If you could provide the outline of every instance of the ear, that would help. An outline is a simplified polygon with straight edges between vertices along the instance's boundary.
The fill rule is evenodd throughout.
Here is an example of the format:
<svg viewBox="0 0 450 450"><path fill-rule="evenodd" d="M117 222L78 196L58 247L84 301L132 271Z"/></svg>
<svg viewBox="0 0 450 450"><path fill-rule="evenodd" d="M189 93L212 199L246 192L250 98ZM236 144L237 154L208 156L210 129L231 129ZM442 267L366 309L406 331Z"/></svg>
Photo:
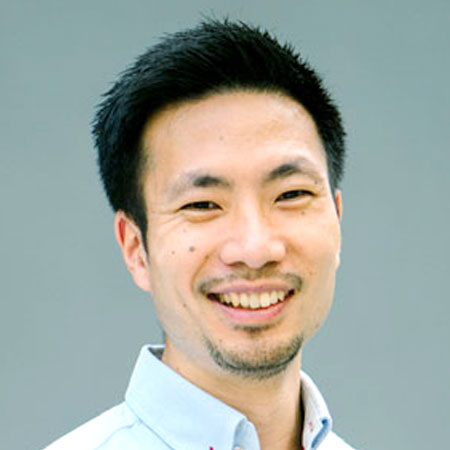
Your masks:
<svg viewBox="0 0 450 450"><path fill-rule="evenodd" d="M334 196L335 204L338 217L341 222L342 218L342 207L343 209L342 200L342 194L340 190L338 189L336 189Z"/></svg>
<svg viewBox="0 0 450 450"><path fill-rule="evenodd" d="M339 221L340 223L342 219L343 208L342 201L342 194L340 190L336 190L334 196L336 210ZM341 234L339 231L339 246L338 250L336 254L336 269L339 267L340 263L341 241Z"/></svg>
<svg viewBox="0 0 450 450"><path fill-rule="evenodd" d="M149 276L149 264L142 236L140 230L134 222L122 211L118 211L115 216L115 235L122 252L123 259L136 285L145 291L151 292L151 288Z"/></svg>

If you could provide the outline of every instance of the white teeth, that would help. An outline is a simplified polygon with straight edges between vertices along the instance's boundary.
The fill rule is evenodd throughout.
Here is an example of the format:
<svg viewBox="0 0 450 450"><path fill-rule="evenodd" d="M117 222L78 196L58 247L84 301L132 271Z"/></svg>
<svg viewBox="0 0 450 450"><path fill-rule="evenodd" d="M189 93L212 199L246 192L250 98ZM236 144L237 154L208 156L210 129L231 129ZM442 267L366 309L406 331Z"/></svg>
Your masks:
<svg viewBox="0 0 450 450"><path fill-rule="evenodd" d="M277 291L273 290L260 293L253 292L248 294L246 293L239 293L233 292L225 294L220 294L216 296L222 303L236 307L252 309L264 308L284 300L287 294L285 291Z"/></svg>
<svg viewBox="0 0 450 450"><path fill-rule="evenodd" d="M255 293L251 293L249 298L250 304L250 308L255 309L256 309L259 307L260 307L259 295Z"/></svg>
<svg viewBox="0 0 450 450"><path fill-rule="evenodd" d="M239 295L240 305L245 308L250 306L250 302L248 297L247 294L244 293Z"/></svg>
<svg viewBox="0 0 450 450"><path fill-rule="evenodd" d="M264 307L266 307L270 305L270 297L269 293L264 292L260 297L261 306Z"/></svg>
<svg viewBox="0 0 450 450"><path fill-rule="evenodd" d="M272 291L270 294L270 303L273 304L277 303L278 301L278 296L276 291Z"/></svg>
<svg viewBox="0 0 450 450"><path fill-rule="evenodd" d="M231 302L234 307L238 307L240 303L239 298L239 296L235 293L234 292L230 294Z"/></svg>

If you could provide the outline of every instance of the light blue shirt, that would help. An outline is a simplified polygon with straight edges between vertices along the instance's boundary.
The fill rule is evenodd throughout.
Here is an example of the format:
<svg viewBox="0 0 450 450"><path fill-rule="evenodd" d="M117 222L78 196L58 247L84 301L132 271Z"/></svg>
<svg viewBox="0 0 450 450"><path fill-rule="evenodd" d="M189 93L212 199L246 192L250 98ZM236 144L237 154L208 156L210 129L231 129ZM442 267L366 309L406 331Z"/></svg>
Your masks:
<svg viewBox="0 0 450 450"><path fill-rule="evenodd" d="M160 361L163 347L143 346L128 387L123 403L107 411L54 442L46 450L195 450L260 450L259 440L255 427L244 415L192 384ZM304 412L303 450L350 450L352 449L331 431L331 418L323 398L310 378L302 372L301 381Z"/></svg>

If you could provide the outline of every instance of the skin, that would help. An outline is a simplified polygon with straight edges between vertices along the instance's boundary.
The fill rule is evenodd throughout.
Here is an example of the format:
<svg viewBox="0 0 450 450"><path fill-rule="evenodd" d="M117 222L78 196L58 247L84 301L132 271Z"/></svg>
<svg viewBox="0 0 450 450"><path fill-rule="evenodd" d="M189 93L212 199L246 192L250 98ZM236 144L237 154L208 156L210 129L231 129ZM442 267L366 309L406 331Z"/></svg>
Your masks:
<svg viewBox="0 0 450 450"><path fill-rule="evenodd" d="M339 264L341 200L340 191L331 192L324 149L312 118L300 104L282 94L247 91L236 91L218 94L166 108L149 121L141 138L150 161L142 180L148 220L147 255L138 227L121 211L117 212L115 222L116 234L126 264L137 286L152 294L158 316L166 335L163 362L206 391L246 414L257 428L262 449L299 449L301 414L298 398L300 394L301 345L311 337L324 321L331 305L337 268ZM270 291L276 289L290 293L285 301L269 308L253 310L223 306L213 298L217 293Z"/></svg>

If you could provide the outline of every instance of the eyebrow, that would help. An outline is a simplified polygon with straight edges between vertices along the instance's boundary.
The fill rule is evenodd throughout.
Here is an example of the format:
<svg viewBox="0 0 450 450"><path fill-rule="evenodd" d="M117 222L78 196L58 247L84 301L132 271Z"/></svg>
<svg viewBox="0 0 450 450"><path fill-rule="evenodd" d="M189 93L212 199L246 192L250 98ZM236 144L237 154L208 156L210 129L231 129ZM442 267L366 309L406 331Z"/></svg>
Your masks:
<svg viewBox="0 0 450 450"><path fill-rule="evenodd" d="M183 174L179 179L177 179L169 189L168 194L169 198L173 199L179 196L188 190L194 187L197 188L206 188L217 187L231 190L232 186L225 178L208 174L203 172L194 171Z"/></svg>
<svg viewBox="0 0 450 450"><path fill-rule="evenodd" d="M231 190L233 186L229 181L222 177L208 174L203 171L198 171L194 170L183 174L169 187L167 195L170 200L176 199L176 198L192 188L208 188L217 187L227 190ZM307 158L300 157L284 163L271 170L263 179L263 184L267 184L277 180L284 179L293 175L304 175L309 177L318 184L327 182L323 176Z"/></svg>
<svg viewBox="0 0 450 450"><path fill-rule="evenodd" d="M304 175L309 177L317 183L324 183L325 181L324 177L317 169L307 158L300 157L290 161L282 164L270 171L264 178L263 183L266 184L277 180L284 179L292 175Z"/></svg>

